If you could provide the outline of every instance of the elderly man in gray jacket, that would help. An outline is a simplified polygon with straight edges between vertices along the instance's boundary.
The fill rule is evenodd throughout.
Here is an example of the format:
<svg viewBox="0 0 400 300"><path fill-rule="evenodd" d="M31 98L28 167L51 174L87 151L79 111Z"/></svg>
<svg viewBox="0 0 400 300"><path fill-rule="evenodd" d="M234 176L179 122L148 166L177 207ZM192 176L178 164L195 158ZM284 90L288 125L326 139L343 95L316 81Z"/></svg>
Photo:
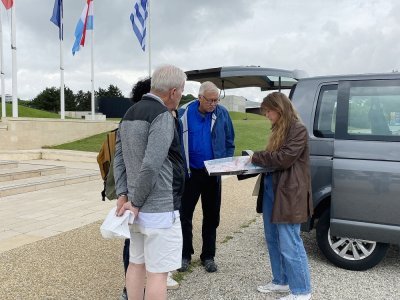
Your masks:
<svg viewBox="0 0 400 300"><path fill-rule="evenodd" d="M171 112L176 110L181 98L186 78L185 72L176 67L168 65L157 68L152 75L150 93L144 95L141 101L131 107L125 115L120 125L119 134L125 170L117 164L114 165L115 178L122 177L126 171L126 190L119 195L117 202L117 211L120 216L128 209L135 215L135 221L131 227L130 262L126 277L126 285L129 299L143 299L143 294L145 279L147 274L146 291L146 299L166 299L166 287L167 275L169 271L175 270L181 266L182 235L179 212L184 185L185 174L184 165L179 138L178 121ZM116 190L120 191L125 184L117 181Z"/></svg>

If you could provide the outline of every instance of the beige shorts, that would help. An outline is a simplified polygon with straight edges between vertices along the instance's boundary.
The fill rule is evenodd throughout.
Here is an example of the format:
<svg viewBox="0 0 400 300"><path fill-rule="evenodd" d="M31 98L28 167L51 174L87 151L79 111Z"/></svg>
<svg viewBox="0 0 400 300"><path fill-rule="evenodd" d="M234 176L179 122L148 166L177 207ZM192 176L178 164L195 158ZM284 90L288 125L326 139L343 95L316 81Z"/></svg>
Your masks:
<svg viewBox="0 0 400 300"><path fill-rule="evenodd" d="M181 225L179 218L178 217L172 227L164 229L152 228L146 228L136 224L130 225L130 232L131 236L130 245L130 255L129 259L130 263L139 264L145 264L147 272L158 273L170 272L181 267L182 246L183 244Z"/></svg>

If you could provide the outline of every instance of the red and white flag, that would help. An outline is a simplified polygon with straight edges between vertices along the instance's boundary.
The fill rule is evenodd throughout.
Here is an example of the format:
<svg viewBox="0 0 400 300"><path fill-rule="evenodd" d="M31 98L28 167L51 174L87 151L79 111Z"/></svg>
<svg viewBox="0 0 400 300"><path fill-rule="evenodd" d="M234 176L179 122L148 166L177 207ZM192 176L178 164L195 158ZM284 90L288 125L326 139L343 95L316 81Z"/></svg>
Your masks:
<svg viewBox="0 0 400 300"><path fill-rule="evenodd" d="M2 0L3 3L6 9L10 9L13 5L13 0Z"/></svg>

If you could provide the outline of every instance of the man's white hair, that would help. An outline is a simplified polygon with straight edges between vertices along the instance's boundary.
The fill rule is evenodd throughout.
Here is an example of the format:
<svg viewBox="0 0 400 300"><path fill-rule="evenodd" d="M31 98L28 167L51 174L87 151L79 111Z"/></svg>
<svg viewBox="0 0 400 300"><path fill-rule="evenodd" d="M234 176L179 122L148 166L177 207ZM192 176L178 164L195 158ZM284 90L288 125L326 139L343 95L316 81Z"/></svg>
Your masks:
<svg viewBox="0 0 400 300"><path fill-rule="evenodd" d="M202 83L199 89L199 95L204 95L204 92L209 91L215 92L219 94L219 90L218 88L213 82L209 81L206 81Z"/></svg>
<svg viewBox="0 0 400 300"><path fill-rule="evenodd" d="M151 79L151 90L164 93L174 88L179 88L183 86L187 78L186 74L179 68L175 66L171 65L163 65L156 68L153 73Z"/></svg>

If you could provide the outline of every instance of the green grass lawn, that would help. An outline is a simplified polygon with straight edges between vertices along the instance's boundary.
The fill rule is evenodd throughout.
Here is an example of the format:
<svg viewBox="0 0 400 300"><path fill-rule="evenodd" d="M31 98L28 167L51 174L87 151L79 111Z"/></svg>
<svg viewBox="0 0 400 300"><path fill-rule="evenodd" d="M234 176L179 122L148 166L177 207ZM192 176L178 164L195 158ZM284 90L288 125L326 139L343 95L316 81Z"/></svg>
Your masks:
<svg viewBox="0 0 400 300"><path fill-rule="evenodd" d="M246 150L249 149L254 151L257 150L261 150L265 149L267 138L270 132L270 127L268 122L264 120L233 120L233 123L235 131L235 143L236 147L235 151L235 155L241 155L242 150Z"/></svg>
<svg viewBox="0 0 400 300"><path fill-rule="evenodd" d="M247 120L245 113L232 112L230 113L235 130L235 145L236 143L235 155L241 155L242 150L250 149L251 150L261 150L265 148L267 137L270 132L270 126L263 116L247 113ZM102 143L105 139L107 133L102 133L97 135L93 136L77 141L56 146L51 147L49 148L56 149L73 150L97 152L99 151Z"/></svg>
<svg viewBox="0 0 400 300"><path fill-rule="evenodd" d="M41 110L35 109L20 105L18 105L18 115L19 117L40 118L60 118L59 114ZM6 116L8 117L12 117L12 104L10 103L6 103ZM2 104L0 102L0 113L2 108Z"/></svg>
<svg viewBox="0 0 400 300"><path fill-rule="evenodd" d="M106 138L107 131L87 138L72 142L54 146L48 147L43 147L45 148L52 149L73 150L79 151L98 152L100 149L103 142Z"/></svg>

